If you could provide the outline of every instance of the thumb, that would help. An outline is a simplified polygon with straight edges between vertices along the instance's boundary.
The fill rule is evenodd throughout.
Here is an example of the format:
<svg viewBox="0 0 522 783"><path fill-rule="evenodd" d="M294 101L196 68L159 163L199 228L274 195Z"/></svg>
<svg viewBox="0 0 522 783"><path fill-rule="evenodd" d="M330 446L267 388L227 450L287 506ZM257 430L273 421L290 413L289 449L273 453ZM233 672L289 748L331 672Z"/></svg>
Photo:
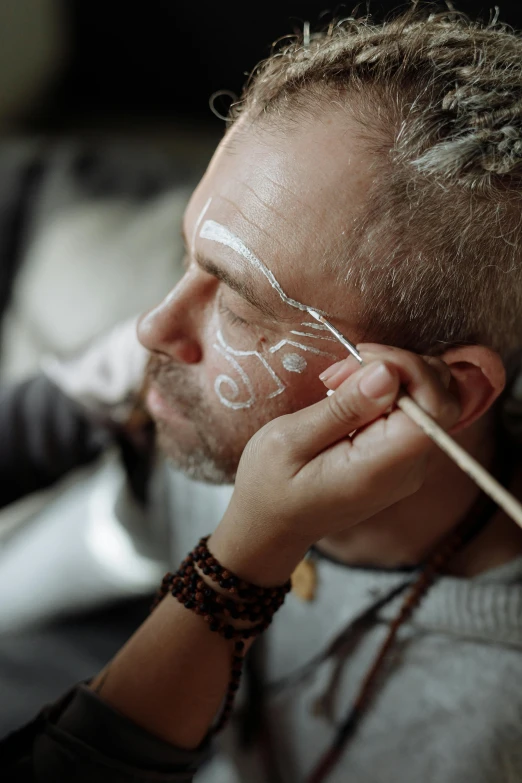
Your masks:
<svg viewBox="0 0 522 783"><path fill-rule="evenodd" d="M290 416L295 427L292 443L295 458L308 463L321 452L358 429L379 418L392 405L399 393L400 381L397 370L393 364L380 361L374 361L364 366L344 381L332 395L321 401Z"/></svg>

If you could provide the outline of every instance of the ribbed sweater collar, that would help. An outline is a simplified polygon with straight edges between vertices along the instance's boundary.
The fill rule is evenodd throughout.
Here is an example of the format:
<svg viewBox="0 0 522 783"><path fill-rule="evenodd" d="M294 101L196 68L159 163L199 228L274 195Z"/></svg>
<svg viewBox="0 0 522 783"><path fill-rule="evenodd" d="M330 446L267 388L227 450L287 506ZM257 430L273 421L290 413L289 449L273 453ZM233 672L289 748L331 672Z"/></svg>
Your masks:
<svg viewBox="0 0 522 783"><path fill-rule="evenodd" d="M415 610L408 624L420 630L430 631L491 642L522 647L522 557L484 573L474 578L468 579L445 576L438 579ZM374 600L405 580L415 578L415 572L409 575L399 571L384 571L346 567L321 559L318 564L319 579L322 584L323 601L333 589L338 597L346 590L354 597L359 596L361 601L355 601L361 610L366 600ZM406 594L402 593L379 611L378 618L388 621L394 617Z"/></svg>

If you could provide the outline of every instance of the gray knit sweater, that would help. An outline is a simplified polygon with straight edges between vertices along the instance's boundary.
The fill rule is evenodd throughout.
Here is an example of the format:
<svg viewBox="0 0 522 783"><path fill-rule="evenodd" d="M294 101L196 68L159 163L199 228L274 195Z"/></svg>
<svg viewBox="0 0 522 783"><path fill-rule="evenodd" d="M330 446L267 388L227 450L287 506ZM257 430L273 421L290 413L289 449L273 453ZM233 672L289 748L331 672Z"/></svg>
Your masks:
<svg viewBox="0 0 522 783"><path fill-rule="evenodd" d="M329 782L387 783L391 781L437 783L493 783L522 781L522 559L470 581L446 578L435 585L400 635L375 697ZM323 650L379 596L404 579L404 574L390 574L349 569L321 562L319 595L314 603L304 605L292 596L267 637L269 681L274 689L267 702L273 745L283 783L301 783L333 738L336 724L343 719L387 630L387 621L396 614L399 598L379 613L377 620L363 633L346 632L344 650L334 659L324 661L306 676L284 685L281 681ZM250 756L239 755L230 733L228 751L235 757L240 781L274 783L258 776L259 764Z"/></svg>
<svg viewBox="0 0 522 783"><path fill-rule="evenodd" d="M464 783L521 783L522 777L522 558L471 579L440 578L401 630L375 696L336 770L328 778L328 783ZM273 757L282 783L303 783L319 757L333 739L336 725L344 718L404 596L391 601L362 632L353 630L354 621L397 585L414 578L414 574L350 568L322 559L318 561L318 590L315 600L307 604L291 594L265 636L264 678L267 685L267 711ZM177 474L171 474L169 512L173 544L172 559L176 561L191 548L195 539L220 519L229 497L227 489L192 483ZM226 731L219 744L229 764L222 778L211 767L196 774L196 783L276 783L264 774L258 747L243 749L239 740L239 719ZM307 665L327 650L336 638L344 637L341 653L307 669Z"/></svg>
<svg viewBox="0 0 522 783"><path fill-rule="evenodd" d="M342 720L381 641L395 606L389 606L367 627L353 632L353 620L381 596L405 578L405 574L370 572L324 563L320 564L320 589L316 601L305 605L292 596L266 637L267 709L271 754L278 771L266 773L258 744L246 749L240 744L241 712L220 740L221 752L208 767L203 765L206 747L190 752L179 750L148 734L102 702L92 691L79 687L20 734L0 745L2 779L14 782L61 780L71 783L251 783L304 783L322 751L332 740L336 723ZM328 783L502 783L522 781L521 588L522 559L470 581L444 578L436 585L401 634L377 695ZM338 655L310 668L309 663L340 635L344 638Z"/></svg>
<svg viewBox="0 0 522 783"><path fill-rule="evenodd" d="M308 604L291 595L265 636L264 679L272 753L278 772L265 774L257 744L247 749L240 744L241 712L220 741L221 752L212 767L203 767L204 750L186 753L154 738L100 701L92 692L80 686L15 737L0 744L1 780L22 781L66 780L70 783L191 783L304 783L318 758L333 739L336 726L346 714L398 608L401 597L384 607L370 622L354 631L354 621L396 586L414 575L348 568L321 559L317 597ZM328 783L509 783L522 780L522 565L522 558L471 580L440 578L401 631L376 695ZM222 517L232 489L195 484L165 468L159 468L151 486L152 507L135 542L150 554L156 546L158 559L164 557L166 539L170 540L172 565L177 565L202 534L210 532ZM320 658L337 638L343 640L335 657Z"/></svg>

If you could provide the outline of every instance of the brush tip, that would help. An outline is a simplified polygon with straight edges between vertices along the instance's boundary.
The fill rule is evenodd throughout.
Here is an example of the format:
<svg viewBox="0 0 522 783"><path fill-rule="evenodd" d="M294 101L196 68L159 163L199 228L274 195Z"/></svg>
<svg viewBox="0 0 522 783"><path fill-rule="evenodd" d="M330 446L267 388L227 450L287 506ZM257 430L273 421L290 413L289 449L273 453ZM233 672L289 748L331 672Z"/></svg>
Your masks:
<svg viewBox="0 0 522 783"><path fill-rule="evenodd" d="M308 308L308 314L310 315L316 320L320 322L323 322L323 318L318 312L311 308Z"/></svg>

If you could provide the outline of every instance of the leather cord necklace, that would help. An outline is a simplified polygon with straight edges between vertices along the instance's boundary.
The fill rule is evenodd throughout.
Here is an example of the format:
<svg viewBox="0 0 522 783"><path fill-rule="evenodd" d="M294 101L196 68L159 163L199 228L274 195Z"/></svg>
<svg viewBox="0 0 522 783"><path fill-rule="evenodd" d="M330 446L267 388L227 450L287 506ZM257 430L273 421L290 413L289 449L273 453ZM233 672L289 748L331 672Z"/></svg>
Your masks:
<svg viewBox="0 0 522 783"><path fill-rule="evenodd" d="M270 735L270 724L265 718L263 703L267 697L296 685L325 660L333 656L352 634L359 634L372 625L381 609L403 592L408 591L395 618L391 622L387 636L377 653L362 682L357 696L338 727L332 743L305 783L323 783L339 760L356 731L375 694L377 681L399 629L410 617L435 580L446 570L452 558L461 551L484 530L497 511L497 504L486 495L481 492L464 519L434 547L432 551L413 572L406 575L404 581L379 598L352 621L348 627L324 650L297 671L279 681L263 687L260 675L263 668L262 640L252 649L253 659L248 668L248 687L255 699L247 699L247 706L241 717L244 744L249 745L256 737L260 739L265 767L271 783L283 783L278 769ZM506 439L502 439L497 452L495 476L506 486L511 482L514 466L512 451ZM328 557L315 550L314 557Z"/></svg>

